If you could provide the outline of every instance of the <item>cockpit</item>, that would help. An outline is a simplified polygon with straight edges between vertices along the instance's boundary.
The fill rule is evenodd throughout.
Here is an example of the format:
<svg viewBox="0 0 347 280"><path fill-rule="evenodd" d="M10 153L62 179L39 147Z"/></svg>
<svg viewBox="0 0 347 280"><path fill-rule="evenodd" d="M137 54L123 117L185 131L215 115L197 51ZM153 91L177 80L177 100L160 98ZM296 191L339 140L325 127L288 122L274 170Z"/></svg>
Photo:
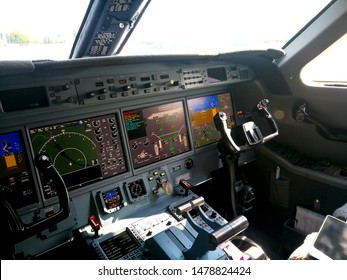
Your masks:
<svg viewBox="0 0 347 280"><path fill-rule="evenodd" d="M316 160L313 168L291 163L289 144L295 141L290 129L303 123L293 116L309 118L297 105L309 106L298 95L291 98L299 82L291 62L306 49L298 45L319 22L328 13L338 10L346 17L347 6L345 1L320 1L314 5L310 2L295 22L295 26L306 27L296 34L288 28L275 39L277 28L272 32L264 27L269 21L247 24L253 17L238 12L245 4L234 1L223 11L222 1L176 4L171 1L147 1L94 0L86 3L86 10L68 55L64 59L30 58L10 60L1 56L0 67L0 183L5 238L1 241L2 259L165 260L247 260L286 259L303 240L304 234L289 237L294 211L303 205L317 212L331 214L346 202L346 176L343 159L337 155L333 164ZM0 48L10 57L9 47L48 47L34 41L12 44L0 27ZM200 37L200 27L183 17L200 9L206 25L202 25L204 40ZM315 192L305 189L305 199L295 187L311 180L320 182ZM326 123L312 121L324 141L328 141ZM334 187L328 196L335 199L324 205L324 191L327 185ZM212 14L212 7L219 12L220 24L205 17ZM269 238L281 238L281 250L276 252ZM176 27L164 25L165 16L176 18ZM226 27L225 18L231 35L221 35L220 25ZM254 30L268 31L256 36L244 35L246 31L253 34ZM246 49L252 37L257 44L255 49ZM263 228L268 237L262 240L264 232L260 233L256 226ZM336 133L339 142L344 142L342 133ZM156 22L150 21L155 13L160 13ZM335 174L327 174L333 165ZM320 105L309 102L316 110ZM271 212L273 204L279 212ZM340 256L347 257L346 249ZM184 10L181 20L178 12ZM343 23L338 30L343 33ZM221 41L213 41L216 35Z"/></svg>

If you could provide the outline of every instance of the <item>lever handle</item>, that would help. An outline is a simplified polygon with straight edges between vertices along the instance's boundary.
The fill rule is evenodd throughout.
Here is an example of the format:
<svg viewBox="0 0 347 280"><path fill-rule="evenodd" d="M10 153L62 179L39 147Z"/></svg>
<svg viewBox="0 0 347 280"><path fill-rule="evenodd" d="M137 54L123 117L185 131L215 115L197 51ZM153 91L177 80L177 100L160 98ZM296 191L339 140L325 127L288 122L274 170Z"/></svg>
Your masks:
<svg viewBox="0 0 347 280"><path fill-rule="evenodd" d="M232 238L237 235L243 231L247 228L249 224L247 219L246 217L241 215L219 229L211 233L209 237L209 240L212 245L216 247L220 244Z"/></svg>
<svg viewBox="0 0 347 280"><path fill-rule="evenodd" d="M185 189L185 196L188 196L189 192L189 191L192 187L192 186L189 182L184 179L181 179L179 182L180 186L184 187L182 188Z"/></svg>

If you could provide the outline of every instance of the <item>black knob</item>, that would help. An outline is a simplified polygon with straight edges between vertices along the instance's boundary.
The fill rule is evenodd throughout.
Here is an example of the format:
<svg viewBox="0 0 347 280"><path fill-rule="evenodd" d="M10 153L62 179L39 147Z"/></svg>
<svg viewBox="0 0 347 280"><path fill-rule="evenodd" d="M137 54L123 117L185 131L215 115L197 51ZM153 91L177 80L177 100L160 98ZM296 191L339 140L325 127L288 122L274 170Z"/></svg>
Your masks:
<svg viewBox="0 0 347 280"><path fill-rule="evenodd" d="M191 169L192 168L194 164L192 159L188 158L190 159L186 159L184 163L185 168L187 169Z"/></svg>
<svg viewBox="0 0 347 280"><path fill-rule="evenodd" d="M37 155L35 159L35 164L42 169L42 168L47 169L52 163L50 156L46 153L45 152Z"/></svg>
<svg viewBox="0 0 347 280"><path fill-rule="evenodd" d="M153 86L153 83L150 82L145 84L144 85L145 88L149 88Z"/></svg>
<svg viewBox="0 0 347 280"><path fill-rule="evenodd" d="M130 85L126 85L121 87L122 91L127 91L131 89L131 86Z"/></svg>
<svg viewBox="0 0 347 280"><path fill-rule="evenodd" d="M105 88L101 89L97 92L100 94L104 94L107 93L107 89Z"/></svg>
<svg viewBox="0 0 347 280"><path fill-rule="evenodd" d="M87 93L86 96L88 98L94 98L95 97L95 93L93 92L89 92L91 93Z"/></svg>
<svg viewBox="0 0 347 280"><path fill-rule="evenodd" d="M66 99L66 102L69 103L74 103L74 98L72 97L70 97Z"/></svg>
<svg viewBox="0 0 347 280"><path fill-rule="evenodd" d="M171 86L178 86L179 85L179 81L175 80L177 81L173 80L171 80L167 83Z"/></svg>

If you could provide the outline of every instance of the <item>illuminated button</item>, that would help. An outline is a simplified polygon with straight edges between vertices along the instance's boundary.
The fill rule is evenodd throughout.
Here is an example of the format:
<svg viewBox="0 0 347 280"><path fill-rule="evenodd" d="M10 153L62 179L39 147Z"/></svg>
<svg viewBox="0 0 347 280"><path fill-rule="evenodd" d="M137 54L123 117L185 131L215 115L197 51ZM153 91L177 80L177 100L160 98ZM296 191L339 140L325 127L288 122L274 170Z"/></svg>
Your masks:
<svg viewBox="0 0 347 280"><path fill-rule="evenodd" d="M154 176L158 175L158 171L154 171L153 174Z"/></svg>
<svg viewBox="0 0 347 280"><path fill-rule="evenodd" d="M153 178L152 176L148 178L148 181L153 181L154 180L154 176Z"/></svg>
<svg viewBox="0 0 347 280"><path fill-rule="evenodd" d="M162 177L166 176L165 175L165 172L161 172L160 175Z"/></svg>

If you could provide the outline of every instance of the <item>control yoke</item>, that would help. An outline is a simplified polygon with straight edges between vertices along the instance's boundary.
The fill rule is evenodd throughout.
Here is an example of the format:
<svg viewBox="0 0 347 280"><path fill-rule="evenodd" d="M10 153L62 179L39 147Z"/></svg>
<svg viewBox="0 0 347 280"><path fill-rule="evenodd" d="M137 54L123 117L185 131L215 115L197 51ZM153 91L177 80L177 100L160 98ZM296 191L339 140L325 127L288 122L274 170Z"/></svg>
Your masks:
<svg viewBox="0 0 347 280"><path fill-rule="evenodd" d="M47 154L43 153L35 157L35 163L39 171L50 180L55 187L57 192L60 208L60 210L52 215L43 219L34 222L30 224L24 224L17 215L15 211L7 200L2 200L3 206L6 210L8 214L8 221L10 228L11 233L10 237L12 238L13 242L18 242L25 239L50 227L65 219L69 216L70 212L70 201L67 189L63 180L53 165L50 158Z"/></svg>
<svg viewBox="0 0 347 280"><path fill-rule="evenodd" d="M271 114L267 108L267 104L269 103L269 99L263 99L258 102L256 108L260 111L264 112L265 117L271 125L274 132L266 136L263 135L260 129L253 121L249 121L243 124L242 127L243 134L246 140L244 145L238 145L235 140L232 136L232 129L228 128L227 123L227 117L225 113L221 112L217 113L214 117L214 122L217 128L221 133L222 139L228 150L232 154L241 152L246 151L257 145L262 144L277 136L278 134L278 127Z"/></svg>

